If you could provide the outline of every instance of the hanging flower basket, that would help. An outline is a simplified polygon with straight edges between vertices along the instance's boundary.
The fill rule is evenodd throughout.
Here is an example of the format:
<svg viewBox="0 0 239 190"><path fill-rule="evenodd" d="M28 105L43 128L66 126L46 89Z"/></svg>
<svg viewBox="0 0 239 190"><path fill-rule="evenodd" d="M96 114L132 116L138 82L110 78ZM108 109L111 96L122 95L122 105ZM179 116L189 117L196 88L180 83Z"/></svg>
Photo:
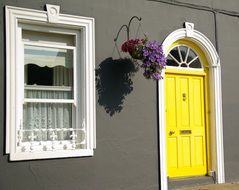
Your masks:
<svg viewBox="0 0 239 190"><path fill-rule="evenodd" d="M161 74L166 65L166 58L164 54L162 49L162 45L159 42L155 41L149 41L147 37L146 37L142 39L130 39L123 43L121 47L121 50L130 54L131 57L138 62L139 61L140 61L139 66L144 69L144 74L143 72L144 78L157 80L162 79L162 75Z"/></svg>

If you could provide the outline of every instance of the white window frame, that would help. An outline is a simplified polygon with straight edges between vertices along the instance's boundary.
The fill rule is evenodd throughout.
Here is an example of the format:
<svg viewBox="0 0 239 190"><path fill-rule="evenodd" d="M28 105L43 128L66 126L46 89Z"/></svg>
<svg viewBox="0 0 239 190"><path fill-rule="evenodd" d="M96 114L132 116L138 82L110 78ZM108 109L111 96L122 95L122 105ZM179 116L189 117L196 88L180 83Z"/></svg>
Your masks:
<svg viewBox="0 0 239 190"><path fill-rule="evenodd" d="M55 15L50 15L49 12L9 6L6 6L6 86L6 153L10 155L10 161L18 160L22 160L52 158L75 157L84 156L93 156L93 151L96 147L96 134L95 97L95 45L94 18L69 15L56 13L56 17L52 19ZM48 151L26 152L21 152L17 151L17 127L21 122L19 119L19 106L22 106L23 101L19 102L18 93L19 85L17 75L19 75L18 69L25 66L17 64L19 58L24 55L22 50L19 56L19 45L22 41L21 34L21 24L31 27L33 24L36 31L40 28L48 28L51 33L52 29L57 33L65 34L67 31L71 33L72 30L80 32L81 43L80 47L81 51L76 49L77 55L81 54L80 61L83 64L84 74L83 86L84 100L82 100L84 105L84 114L77 117L81 117L87 131L86 143L87 147L84 149L64 150ZM59 6L49 6L55 10L59 10ZM74 89L74 93L78 90L80 89ZM75 99L76 94L74 94L74 101Z"/></svg>

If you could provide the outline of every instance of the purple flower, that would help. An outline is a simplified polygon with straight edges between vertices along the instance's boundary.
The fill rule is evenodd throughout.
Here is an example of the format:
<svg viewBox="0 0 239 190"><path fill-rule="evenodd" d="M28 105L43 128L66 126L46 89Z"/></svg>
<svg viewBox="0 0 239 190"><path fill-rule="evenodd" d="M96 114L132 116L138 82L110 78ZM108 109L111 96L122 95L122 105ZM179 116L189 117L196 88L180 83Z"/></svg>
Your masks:
<svg viewBox="0 0 239 190"><path fill-rule="evenodd" d="M150 61L144 61L142 65L142 67L146 67L144 68L149 67L150 67L151 63Z"/></svg>
<svg viewBox="0 0 239 190"><path fill-rule="evenodd" d="M150 76L150 71L146 70L145 70L143 74L145 77L145 78L149 79L151 75Z"/></svg>
<svg viewBox="0 0 239 190"><path fill-rule="evenodd" d="M133 57L131 58L137 59L142 61L141 67L144 68L144 74L145 78L150 79L158 80L162 79L161 73L162 69L166 66L166 58L163 52L162 45L158 42L154 40L155 41L148 41L146 37L145 39L132 39L125 42L122 46L122 51L127 52Z"/></svg>
<svg viewBox="0 0 239 190"><path fill-rule="evenodd" d="M143 48L143 56L145 57L149 55L149 53L148 49Z"/></svg>
<svg viewBox="0 0 239 190"><path fill-rule="evenodd" d="M162 77L160 73L153 73L152 76L153 79L157 80L162 79Z"/></svg>

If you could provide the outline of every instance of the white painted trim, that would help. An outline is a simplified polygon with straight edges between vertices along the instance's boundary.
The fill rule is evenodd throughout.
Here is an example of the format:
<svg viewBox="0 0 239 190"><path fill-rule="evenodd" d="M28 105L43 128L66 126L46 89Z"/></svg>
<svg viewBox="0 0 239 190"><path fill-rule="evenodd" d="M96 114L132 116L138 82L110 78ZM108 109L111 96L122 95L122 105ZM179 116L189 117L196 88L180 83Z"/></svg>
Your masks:
<svg viewBox="0 0 239 190"><path fill-rule="evenodd" d="M212 159L212 170L216 170L216 177L217 183L225 183L224 164L224 159L223 136L222 109L222 104L221 81L221 73L220 60L215 48L208 38L200 32L194 29L192 33L191 32L188 38L187 29L182 28L173 32L167 36L163 43L163 50L166 56L169 52L169 47L176 41L182 39L186 39L198 45L202 50L205 54L207 58L209 66L209 77L210 87L209 91L210 95L210 108L211 112L210 116L211 140L212 142L210 151L215 154L215 159ZM166 145L166 136L165 127L166 129L165 106L164 79L163 79L158 82L159 115L160 122L159 122L160 164L161 186L161 190L168 190L167 173ZM163 73L163 78L165 74Z"/></svg>
<svg viewBox="0 0 239 190"><path fill-rule="evenodd" d="M33 159L38 159L37 155L42 158L66 157L77 156L81 156L93 155L93 149L95 146L96 141L95 136L96 117L95 110L95 40L94 18L69 15L63 14L59 14L57 20L57 25L53 23L48 23L48 12L36 10L16 7L6 6L6 60L6 114L6 153L10 153L10 160ZM30 30L33 28L38 28L36 30L44 28L49 30L45 32L68 34L73 34L77 36L80 33L83 37L81 44L84 48L84 52L81 52L84 58L84 89L82 89L85 93L84 95L86 104L85 105L84 118L80 118L86 121L85 123L89 146L86 149L76 150L76 153L65 154L65 156L57 151L53 153L49 153L49 156L43 152L32 157L33 154L21 153L17 152L16 143L16 131L21 120L17 119L16 113L20 113L16 110L19 106L17 103L17 94L20 88L24 89L24 85L16 87L17 78L15 73L18 73L16 63L18 59L17 54L19 30L22 27ZM65 48L64 46L56 46L60 48ZM78 152L82 150L82 154ZM69 45L66 48L71 48ZM26 155L26 158L22 155Z"/></svg>
<svg viewBox="0 0 239 190"><path fill-rule="evenodd" d="M24 85L24 89L29 90L37 90L52 91L72 91L72 87L70 86L52 86L36 85Z"/></svg>
<svg viewBox="0 0 239 190"><path fill-rule="evenodd" d="M60 158L76 157L87 156L93 156L93 150L91 149L85 149L83 150L73 150L55 151L49 151L39 152L35 152L29 153L31 152L25 153L14 153L10 154L10 159L11 161L28 160L43 159Z"/></svg>
<svg viewBox="0 0 239 190"><path fill-rule="evenodd" d="M12 23L9 22L11 18L10 13L10 12L6 10L5 22L6 24L6 50L9 50L7 51L6 52L6 63L8 63L12 62L12 57L10 52L12 52L12 42L10 41L14 40L9 36L12 27ZM11 66L10 64L6 64L6 97L9 97L7 98L6 99L6 107L12 107L10 99L12 99L12 97L10 93L11 92L10 88L11 80L10 76L11 70ZM11 119L11 109L6 109L6 152L7 154L10 153L10 135L11 131L10 128L12 120Z"/></svg>
<svg viewBox="0 0 239 190"><path fill-rule="evenodd" d="M34 103L75 103L75 100L73 99L46 99L30 98L24 98L24 104L25 102Z"/></svg>
<svg viewBox="0 0 239 190"><path fill-rule="evenodd" d="M165 109L165 97L164 92L165 86L165 82L163 79L158 81L158 99L159 121L159 137L160 161L160 174L161 190L168 190L167 171L167 158L166 153L167 155L166 148L166 132ZM165 76L165 70L162 71L162 76Z"/></svg>
<svg viewBox="0 0 239 190"><path fill-rule="evenodd" d="M56 45L50 44L38 42L23 42L24 45L34 46L41 47L52 48L65 49L74 50L77 48L73 46Z"/></svg>
<svg viewBox="0 0 239 190"><path fill-rule="evenodd" d="M61 28L54 27L54 25L48 25L48 27L43 29L41 25L31 25L27 24L27 21L23 22L25 23L20 23L19 26L20 27L24 28L24 30L28 30L38 32L39 30L43 32L52 33L62 34L67 35L75 35L75 37L78 33L74 28L70 29L72 28L64 28L64 31L61 30ZM22 40L26 40L26 41L28 40L24 39Z"/></svg>

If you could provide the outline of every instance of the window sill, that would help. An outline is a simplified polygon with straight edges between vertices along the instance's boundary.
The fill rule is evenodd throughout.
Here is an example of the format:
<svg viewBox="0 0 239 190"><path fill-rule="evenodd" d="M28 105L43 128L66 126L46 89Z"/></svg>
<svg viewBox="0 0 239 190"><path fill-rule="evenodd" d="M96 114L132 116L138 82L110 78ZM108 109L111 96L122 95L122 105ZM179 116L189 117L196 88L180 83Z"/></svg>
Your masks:
<svg viewBox="0 0 239 190"><path fill-rule="evenodd" d="M10 161L30 160L43 159L63 158L77 157L81 157L92 156L94 155L94 151L91 149L85 149L83 150L70 150L52 151L48 151L36 153L37 152L31 153L27 152L21 153L14 153L10 154Z"/></svg>

